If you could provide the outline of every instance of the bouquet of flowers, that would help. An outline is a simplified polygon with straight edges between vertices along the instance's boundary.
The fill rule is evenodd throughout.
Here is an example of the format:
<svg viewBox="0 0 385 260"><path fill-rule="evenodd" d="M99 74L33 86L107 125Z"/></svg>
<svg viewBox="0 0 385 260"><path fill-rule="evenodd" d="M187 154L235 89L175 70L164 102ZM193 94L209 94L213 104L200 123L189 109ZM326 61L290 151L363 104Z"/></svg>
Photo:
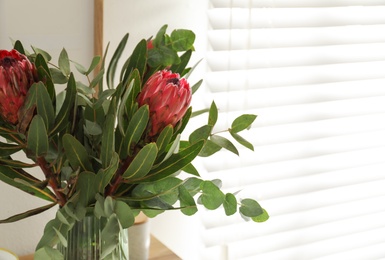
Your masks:
<svg viewBox="0 0 385 260"><path fill-rule="evenodd" d="M268 219L268 214L253 198L239 199L235 193L224 193L220 187L220 180L203 180L192 162L198 156L208 157L223 148L238 155L237 148L230 139L212 132L218 117L218 111L214 102L204 111L192 111L191 103L192 95L201 85L202 80L190 87L188 77L193 68L187 67L194 48L195 35L192 31L181 29L167 35L165 24L154 37L139 42L118 73L117 66L127 42L128 34L123 37L107 66L104 58L94 57L89 67L85 67L69 59L67 52L63 49L55 66L47 52L35 47L31 53L27 52L20 41L16 41L12 51L0 50L0 134L3 139L0 143L0 180L32 195L48 201L48 205L27 211L0 221L6 223L17 221L37 214L58 205L57 217L49 222L36 249L39 257L54 257L62 255L55 247L59 243L66 245L67 233L77 221L81 220L88 214L107 219L103 234L110 238L103 241L109 244L106 256L110 253L117 242L108 235L115 230L125 229L133 225L135 217L140 211L151 218L167 210L179 210L187 215L196 214L199 203L211 211L222 206L226 215L238 213L259 223ZM238 133L248 129L255 119L256 115L244 114L235 119L227 131L237 143L253 150L252 145ZM189 133L187 141L180 137L191 116L208 113L208 119L206 124ZM38 180L27 168L39 167L46 178ZM29 160L23 162L13 158L14 154L23 151ZM75 67L80 75L84 75L85 83L75 79L71 67ZM66 87L57 94L56 84ZM181 178L178 174L185 171L189 177Z"/></svg>

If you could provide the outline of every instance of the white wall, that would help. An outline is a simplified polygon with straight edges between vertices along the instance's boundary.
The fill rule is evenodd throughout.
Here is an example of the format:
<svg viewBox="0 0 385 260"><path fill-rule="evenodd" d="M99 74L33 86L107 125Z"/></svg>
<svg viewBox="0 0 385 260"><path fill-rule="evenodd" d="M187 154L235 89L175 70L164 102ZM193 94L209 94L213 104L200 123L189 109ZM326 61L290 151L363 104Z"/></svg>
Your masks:
<svg viewBox="0 0 385 260"><path fill-rule="evenodd" d="M30 45L36 46L49 52L53 55L55 63L61 50L64 46L65 47L71 59L88 66L93 54L93 0L84 1L72 0L61 1L43 0L0 0L0 49L11 49L12 45L10 39L19 40L23 42L25 48L30 50ZM11 250L20 255L33 252L37 243L42 235L43 229L47 221L54 217L55 209L51 210L42 214L17 222L9 224L0 224L0 248L6 248ZM46 204L43 200L37 199L25 193L0 182L0 220L15 214ZM38 177L40 173L36 171Z"/></svg>

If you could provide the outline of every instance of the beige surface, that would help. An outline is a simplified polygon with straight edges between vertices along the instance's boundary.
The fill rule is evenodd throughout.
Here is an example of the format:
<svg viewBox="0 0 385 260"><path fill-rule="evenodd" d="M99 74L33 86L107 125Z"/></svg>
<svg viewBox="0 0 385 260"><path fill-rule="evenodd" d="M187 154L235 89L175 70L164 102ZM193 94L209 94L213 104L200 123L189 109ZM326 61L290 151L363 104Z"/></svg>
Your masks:
<svg viewBox="0 0 385 260"><path fill-rule="evenodd" d="M174 254L174 253L158 240L155 237L151 236L151 242L149 256L149 260L179 260L182 258L180 258ZM19 257L20 260L33 260L33 254L25 256L23 256Z"/></svg>

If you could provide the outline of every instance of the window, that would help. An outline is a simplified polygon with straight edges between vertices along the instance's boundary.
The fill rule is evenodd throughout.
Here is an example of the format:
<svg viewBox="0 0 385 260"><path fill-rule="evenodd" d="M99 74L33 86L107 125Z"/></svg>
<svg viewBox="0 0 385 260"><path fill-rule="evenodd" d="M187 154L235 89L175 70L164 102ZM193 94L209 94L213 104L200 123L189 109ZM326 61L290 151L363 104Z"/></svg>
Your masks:
<svg viewBox="0 0 385 260"><path fill-rule="evenodd" d="M221 211L203 213L202 218L203 228L201 232L204 248L201 259L346 259L376 259L385 257L385 188L385 15L385 0L354 0L338 1L316 0L211 0L211 7L208 12L210 27L208 34L210 50L207 55L209 71L205 80L223 116L230 119L242 112L257 114L258 118L245 137L254 143L255 152L240 151L242 157L236 158L226 152L215 157L217 163L210 162L204 163L209 177L223 179L224 188L235 191L242 189L242 197L251 196L258 199L271 215L271 219L264 224L246 223L239 217L226 218Z"/></svg>

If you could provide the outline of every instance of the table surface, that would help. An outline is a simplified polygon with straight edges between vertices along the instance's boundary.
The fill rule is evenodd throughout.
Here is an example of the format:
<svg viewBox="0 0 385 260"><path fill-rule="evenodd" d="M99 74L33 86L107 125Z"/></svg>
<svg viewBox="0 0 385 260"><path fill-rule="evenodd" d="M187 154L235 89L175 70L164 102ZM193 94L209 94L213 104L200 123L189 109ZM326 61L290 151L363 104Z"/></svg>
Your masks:
<svg viewBox="0 0 385 260"><path fill-rule="evenodd" d="M180 260L181 258L179 257L157 239L155 237L151 236L150 250L149 253L149 260ZM29 255L19 257L20 260L33 260L33 254Z"/></svg>

